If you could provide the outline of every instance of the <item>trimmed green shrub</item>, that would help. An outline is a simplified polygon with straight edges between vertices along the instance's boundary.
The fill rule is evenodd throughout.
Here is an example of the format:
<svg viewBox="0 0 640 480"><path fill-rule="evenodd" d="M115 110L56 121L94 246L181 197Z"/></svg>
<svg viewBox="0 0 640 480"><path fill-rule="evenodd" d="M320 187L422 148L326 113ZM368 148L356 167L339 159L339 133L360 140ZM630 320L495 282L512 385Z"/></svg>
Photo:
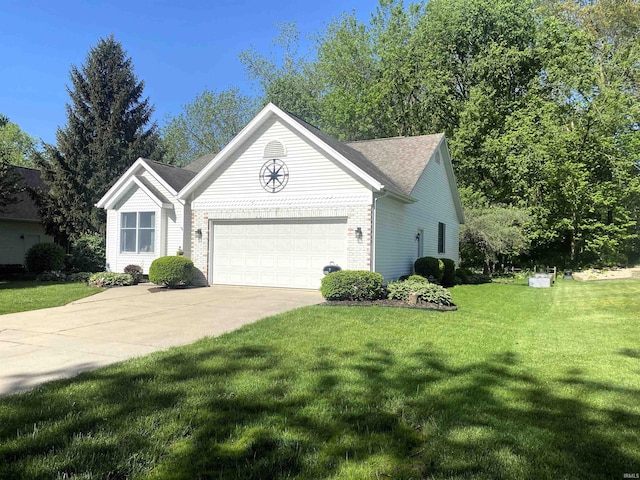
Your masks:
<svg viewBox="0 0 640 480"><path fill-rule="evenodd" d="M425 279L410 279L403 282L392 282L387 285L388 295L388 299L395 299L404 301L408 301L412 295L415 295L419 301L426 303L430 303L447 306L454 306L450 292L445 288L439 285L430 283Z"/></svg>
<svg viewBox="0 0 640 480"><path fill-rule="evenodd" d="M133 279L134 285L137 285L143 278L143 268L137 265L129 264L131 265L127 265L124 269L124 273L129 274L131 275Z"/></svg>
<svg viewBox="0 0 640 480"><path fill-rule="evenodd" d="M25 263L28 271L35 273L41 273L47 271L58 271L63 270L65 254L63 249L59 245L52 243L37 243L30 248L26 254Z"/></svg>
<svg viewBox="0 0 640 480"><path fill-rule="evenodd" d="M105 241L101 234L82 234L73 244L71 255L71 261L74 269L84 272L100 272L105 269L106 261L106 256Z"/></svg>
<svg viewBox="0 0 640 480"><path fill-rule="evenodd" d="M180 287L189 285L192 281L194 272L194 267L193 263L190 259L180 256L166 256L155 259L152 263L149 269L149 281L157 285L161 285L169 287Z"/></svg>
<svg viewBox="0 0 640 480"><path fill-rule="evenodd" d="M374 272L362 270L343 270L331 273L323 277L321 284L321 293L326 300L335 301L353 301L374 300L382 298L384 291L383 282L384 280L381 274Z"/></svg>
<svg viewBox="0 0 640 480"><path fill-rule="evenodd" d="M81 282L88 283L91 276L92 276L92 272L76 272L78 273L74 273L67 275L66 280L68 282Z"/></svg>
<svg viewBox="0 0 640 480"><path fill-rule="evenodd" d="M469 275L467 282L469 284L475 285L480 284L491 283L492 281L491 277L487 275L481 274L474 274L470 276Z"/></svg>
<svg viewBox="0 0 640 480"><path fill-rule="evenodd" d="M463 268L457 268L455 271L455 276L459 278L460 279L462 284L467 284L468 282L469 277L473 275L473 274L469 269Z"/></svg>
<svg viewBox="0 0 640 480"><path fill-rule="evenodd" d="M451 287L455 285L455 278L456 266L454 261L445 257L442 261L444 268L443 267L442 285L445 287Z"/></svg>
<svg viewBox="0 0 640 480"><path fill-rule="evenodd" d="M119 286L129 286L133 284L133 280L131 275L127 274L111 272L99 272L91 275L88 281L89 285L94 286L100 287Z"/></svg>
<svg viewBox="0 0 640 480"><path fill-rule="evenodd" d="M444 266L443 262L439 259L434 257L421 257L416 260L414 264L414 270L416 274L427 278L431 277L437 281L437 282L441 282L444 271Z"/></svg>

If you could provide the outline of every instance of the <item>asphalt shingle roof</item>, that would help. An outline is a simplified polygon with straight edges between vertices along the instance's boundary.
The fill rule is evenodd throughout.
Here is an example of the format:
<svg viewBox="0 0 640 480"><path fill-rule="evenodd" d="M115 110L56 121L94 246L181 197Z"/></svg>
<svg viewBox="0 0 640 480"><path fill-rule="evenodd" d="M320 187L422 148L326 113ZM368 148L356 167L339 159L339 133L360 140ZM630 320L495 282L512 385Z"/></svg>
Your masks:
<svg viewBox="0 0 640 480"><path fill-rule="evenodd" d="M197 173L201 171L217 154L207 154L197 159L182 168Z"/></svg>
<svg viewBox="0 0 640 480"><path fill-rule="evenodd" d="M382 172L393 180L394 184L398 186L404 195L410 195L424 170L429 160L435 152L444 135L438 134L409 137L398 137L346 143L349 147L359 152Z"/></svg>
<svg viewBox="0 0 640 480"><path fill-rule="evenodd" d="M426 135L410 137L398 137L352 142L342 142L320 130L294 115L285 112L290 118L345 158L361 170L384 186L388 190L404 195L410 196L429 160L433 155L445 134ZM178 191L183 187L215 158L217 154L207 154L195 160L182 169L146 160L153 169ZM221 166L219 164L212 172Z"/></svg>
<svg viewBox="0 0 640 480"><path fill-rule="evenodd" d="M18 202L5 206L0 212L0 220L15 220L40 222L41 220L37 207L26 188L21 190L16 196ZM15 166L14 171L18 174L21 187L26 187L29 189L46 189L40 175L40 171L35 169Z"/></svg>
<svg viewBox="0 0 640 480"><path fill-rule="evenodd" d="M197 172L178 167L146 159L143 159L145 163L167 182L176 192L180 191L190 180L196 176Z"/></svg>

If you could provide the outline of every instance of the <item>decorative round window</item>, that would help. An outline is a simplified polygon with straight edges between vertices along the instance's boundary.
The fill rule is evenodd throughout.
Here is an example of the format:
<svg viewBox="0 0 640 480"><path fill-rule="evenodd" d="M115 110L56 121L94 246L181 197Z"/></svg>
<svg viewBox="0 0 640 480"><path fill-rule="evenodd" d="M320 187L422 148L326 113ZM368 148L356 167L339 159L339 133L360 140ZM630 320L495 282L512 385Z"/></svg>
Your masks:
<svg viewBox="0 0 640 480"><path fill-rule="evenodd" d="M287 184L289 177L288 169L285 163L279 159L270 159L261 168L259 176L262 187L269 193L276 193L282 190Z"/></svg>

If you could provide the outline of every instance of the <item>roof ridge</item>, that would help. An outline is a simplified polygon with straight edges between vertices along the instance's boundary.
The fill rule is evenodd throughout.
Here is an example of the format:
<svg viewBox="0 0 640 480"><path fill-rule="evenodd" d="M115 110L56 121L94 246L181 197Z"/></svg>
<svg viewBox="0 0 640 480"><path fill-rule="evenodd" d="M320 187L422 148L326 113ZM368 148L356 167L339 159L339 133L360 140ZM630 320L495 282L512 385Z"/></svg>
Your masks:
<svg viewBox="0 0 640 480"><path fill-rule="evenodd" d="M349 144L353 144L360 143L386 141L390 140L409 139L414 139L424 137L429 137L440 136L444 135L444 132L438 132L440 133L426 134L417 135L401 136L387 137L370 139L366 140L357 140L344 142L342 143Z"/></svg>

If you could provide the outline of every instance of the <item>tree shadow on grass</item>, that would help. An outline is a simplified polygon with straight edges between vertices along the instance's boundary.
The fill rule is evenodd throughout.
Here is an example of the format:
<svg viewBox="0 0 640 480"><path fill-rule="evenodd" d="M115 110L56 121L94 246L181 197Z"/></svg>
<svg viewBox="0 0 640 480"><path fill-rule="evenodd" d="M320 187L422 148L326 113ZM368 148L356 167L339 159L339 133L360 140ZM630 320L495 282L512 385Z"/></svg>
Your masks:
<svg viewBox="0 0 640 480"><path fill-rule="evenodd" d="M71 381L63 381L0 402L0 478L52 478L61 477L130 478L153 471L159 477L194 479L322 478L330 476L360 478L580 478L585 479L616 478L639 471L640 390L590 380L577 371L563 379L538 378L527 372L516 354L508 351L477 363L453 366L447 357L430 349L397 350L372 342L360 348L319 347L299 358L272 345L220 344L208 339L186 349L177 349L82 375ZM605 395L611 402L603 405L592 400Z"/></svg>

